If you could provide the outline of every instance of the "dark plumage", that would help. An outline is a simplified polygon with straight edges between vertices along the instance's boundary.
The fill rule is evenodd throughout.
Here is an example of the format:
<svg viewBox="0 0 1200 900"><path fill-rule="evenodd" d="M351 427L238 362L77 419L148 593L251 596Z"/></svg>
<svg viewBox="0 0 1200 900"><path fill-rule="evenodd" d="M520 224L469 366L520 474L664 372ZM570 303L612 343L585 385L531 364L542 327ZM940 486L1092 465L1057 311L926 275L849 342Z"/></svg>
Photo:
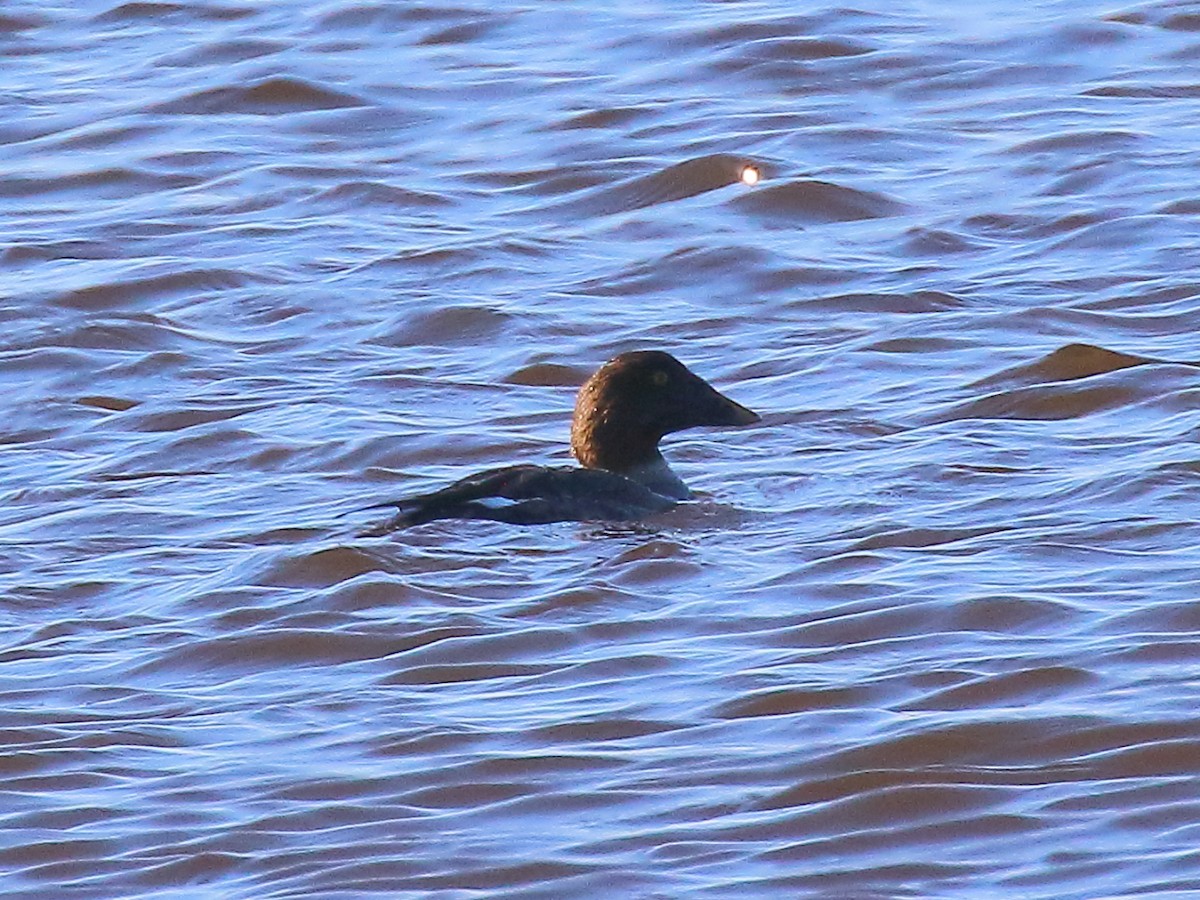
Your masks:
<svg viewBox="0 0 1200 900"><path fill-rule="evenodd" d="M579 389L571 430L571 450L584 468L519 465L489 470L463 479L437 491L382 505L395 505L400 510L380 531L386 531L443 518L486 519L517 524L534 524L573 520L631 520L667 510L691 494L659 453L658 444L663 435L697 426L741 426L759 421L756 413L720 394L671 355L660 351L639 351L622 354L606 363Z"/></svg>

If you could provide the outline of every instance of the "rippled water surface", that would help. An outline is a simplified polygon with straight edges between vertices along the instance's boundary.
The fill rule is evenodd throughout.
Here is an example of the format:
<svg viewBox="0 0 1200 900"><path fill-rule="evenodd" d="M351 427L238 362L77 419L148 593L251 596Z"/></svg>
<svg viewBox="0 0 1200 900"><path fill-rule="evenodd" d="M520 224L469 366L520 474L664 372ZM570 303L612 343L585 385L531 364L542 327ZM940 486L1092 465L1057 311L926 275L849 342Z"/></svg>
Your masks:
<svg viewBox="0 0 1200 900"><path fill-rule="evenodd" d="M899 3L857 8L776 2L641 3L141 2L12 0L0 13L0 888L27 897L1067 897L1196 896L1200 876L1200 6L1186 3ZM387 512L353 510L510 461L565 463L573 391L607 357L650 346L667 350L764 418L756 428L684 432L664 447L699 501L638 525L437 522L381 537L362 536Z"/></svg>

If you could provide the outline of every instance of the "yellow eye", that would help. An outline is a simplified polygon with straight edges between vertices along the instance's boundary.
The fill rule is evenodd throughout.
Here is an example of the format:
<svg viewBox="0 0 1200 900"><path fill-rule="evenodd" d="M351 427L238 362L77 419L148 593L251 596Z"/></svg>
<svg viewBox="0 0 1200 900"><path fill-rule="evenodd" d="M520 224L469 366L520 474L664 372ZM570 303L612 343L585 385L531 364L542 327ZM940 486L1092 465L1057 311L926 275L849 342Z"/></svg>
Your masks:
<svg viewBox="0 0 1200 900"><path fill-rule="evenodd" d="M651 378L652 383L656 386L659 387L665 386L669 380L669 374L661 370L657 370L652 373Z"/></svg>

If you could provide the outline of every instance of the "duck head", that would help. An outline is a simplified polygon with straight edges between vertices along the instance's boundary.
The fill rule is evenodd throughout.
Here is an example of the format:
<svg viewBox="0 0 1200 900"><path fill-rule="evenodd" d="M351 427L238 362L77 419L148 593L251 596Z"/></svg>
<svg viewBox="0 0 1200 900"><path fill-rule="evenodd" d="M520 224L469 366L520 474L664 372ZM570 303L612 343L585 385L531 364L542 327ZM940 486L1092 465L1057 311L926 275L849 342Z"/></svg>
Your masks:
<svg viewBox="0 0 1200 900"><path fill-rule="evenodd" d="M669 354L661 351L637 351L621 354L603 365L581 388L577 396L571 434L572 451L583 466L628 474L663 461L657 445L665 434L700 426L742 426L760 421L759 415L725 396Z"/></svg>

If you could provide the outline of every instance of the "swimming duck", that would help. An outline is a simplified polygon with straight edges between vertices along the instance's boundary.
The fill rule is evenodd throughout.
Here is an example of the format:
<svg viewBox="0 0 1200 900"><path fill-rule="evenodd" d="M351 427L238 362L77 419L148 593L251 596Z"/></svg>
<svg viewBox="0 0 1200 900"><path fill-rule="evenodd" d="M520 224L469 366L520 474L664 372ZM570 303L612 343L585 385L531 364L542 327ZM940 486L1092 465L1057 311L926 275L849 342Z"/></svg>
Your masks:
<svg viewBox="0 0 1200 900"><path fill-rule="evenodd" d="M668 353L660 351L626 352L607 362L583 384L577 396L571 428L571 449L582 467L518 465L492 469L465 478L437 491L379 505L397 507L399 512L376 533L446 518L492 520L515 524L539 524L559 521L632 520L669 509L692 494L668 465L657 445L664 435L696 426L743 426L759 421L758 414L726 397Z"/></svg>

